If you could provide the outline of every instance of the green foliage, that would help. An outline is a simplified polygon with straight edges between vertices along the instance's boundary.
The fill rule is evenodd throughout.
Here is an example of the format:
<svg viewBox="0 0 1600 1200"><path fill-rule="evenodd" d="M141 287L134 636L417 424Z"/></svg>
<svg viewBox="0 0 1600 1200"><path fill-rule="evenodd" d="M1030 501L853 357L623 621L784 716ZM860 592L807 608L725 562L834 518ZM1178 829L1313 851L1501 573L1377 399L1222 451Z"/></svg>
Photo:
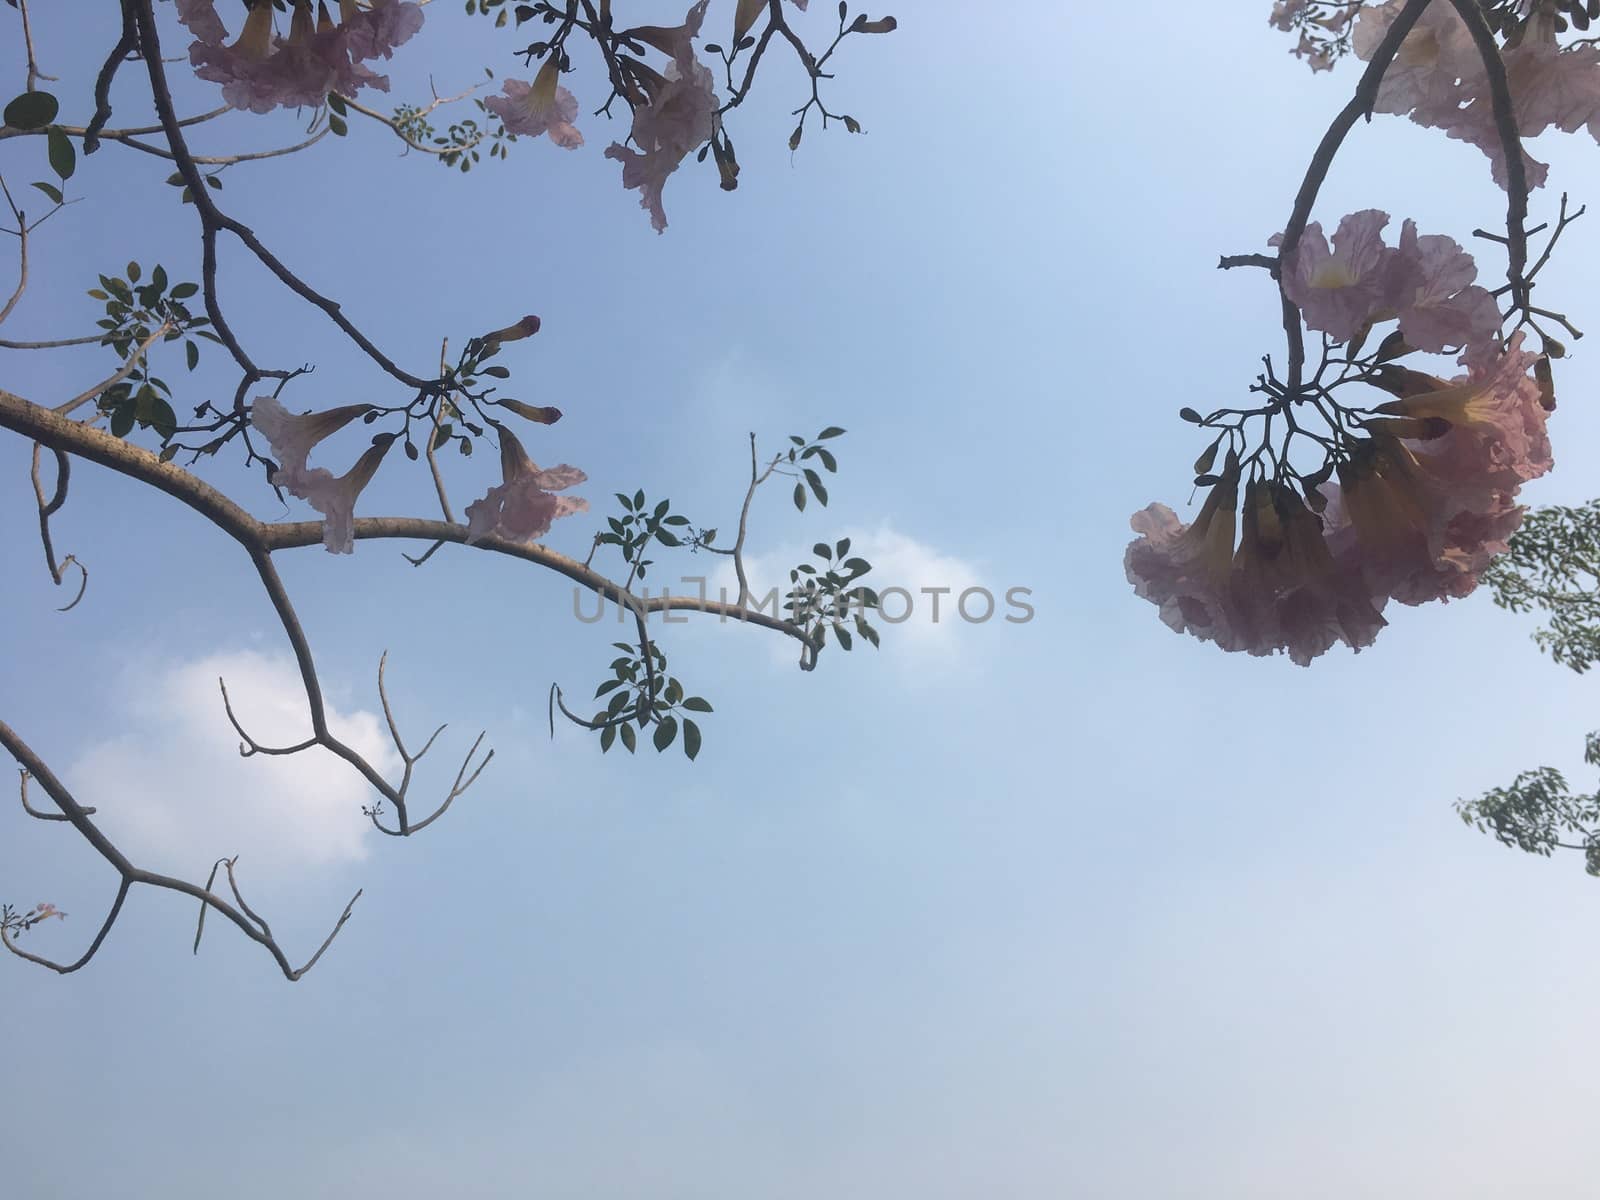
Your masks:
<svg viewBox="0 0 1600 1200"><path fill-rule="evenodd" d="M847 652L853 648L854 636L859 635L877 648L880 643L879 633L866 619L866 613L878 607L879 597L875 590L857 582L872 570L869 561L850 554L851 539L845 538L832 545L820 541L813 548L813 554L820 562L820 566L805 561L789 572L791 587L783 606L785 617L803 629L818 652L822 649L831 631L837 644Z"/></svg>
<svg viewBox="0 0 1600 1200"><path fill-rule="evenodd" d="M617 546L633 575L643 580L654 560L645 558L644 553L653 543L676 549L684 544L684 535L674 530L686 532L690 524L688 518L672 513L670 501L663 499L651 507L642 488L631 497L622 493L614 494L622 508L622 515L607 519L608 531L596 536L596 544Z"/></svg>
<svg viewBox="0 0 1600 1200"><path fill-rule="evenodd" d="M786 462L804 478L794 485L793 501L798 511L804 511L807 503L807 486L820 504L827 506L828 493L817 472L806 461L814 459L830 473L837 472L837 461L832 452L821 443L827 440L843 435L846 431L840 427L830 426L819 433L816 438L809 440L798 435L790 435L791 446L786 453Z"/></svg>
<svg viewBox="0 0 1600 1200"><path fill-rule="evenodd" d="M649 644L651 671L638 647L620 641L613 645L624 653L610 664L612 675L597 687L594 698L610 695L606 707L595 714L589 725L598 732L602 752L608 751L619 739L630 754L637 751L639 729L654 725L651 741L658 753L670 748L681 732L684 754L693 761L703 745L701 729L687 713L712 713L712 705L702 697L688 695L678 679L666 674L667 656L653 643Z"/></svg>
<svg viewBox="0 0 1600 1200"><path fill-rule="evenodd" d="M485 148L491 158L506 158L507 142L515 140L480 99L473 102L489 125L480 125L478 120L470 117L451 122L443 133L439 133L427 116L428 111L408 103L396 108L392 119L395 131L414 146L431 149L444 167L455 167L466 173L479 161Z"/></svg>
<svg viewBox="0 0 1600 1200"><path fill-rule="evenodd" d="M192 371L200 359L197 338L219 341L206 327L210 320L192 313L184 302L198 294L199 285L189 282L171 284L163 267L159 264L146 276L138 261L130 261L122 276L98 275L99 287L87 291L89 296L104 303L106 315L96 323L102 328L101 344L109 347L125 362L165 324L170 326L160 339L166 343L185 338L186 365ZM165 444L178 432L178 420L171 403L172 390L165 381L153 373L148 352L134 366L127 377L100 394L95 403L108 418L111 433L125 438L136 426L153 430Z"/></svg>
<svg viewBox="0 0 1600 1200"><path fill-rule="evenodd" d="M3 119L5 125L17 130L32 131L47 127L54 121L59 111L59 102L51 93L36 90L22 93L9 102L4 108Z"/></svg>
<svg viewBox="0 0 1600 1200"><path fill-rule="evenodd" d="M1474 801L1457 803L1457 810L1464 822L1492 835L1503 844L1548 858L1558 849L1582 852L1588 874L1600 876L1600 792L1574 795L1561 772L1547 766L1520 773L1510 786L1492 789ZM1585 760L1590 766L1600 766L1600 733L1590 733L1586 741Z"/></svg>
<svg viewBox="0 0 1600 1200"><path fill-rule="evenodd" d="M1549 622L1534 634L1535 642L1558 663L1581 673L1600 660L1600 498L1577 508L1554 506L1532 510L1510 542L1510 551L1495 562L1483 577L1499 606L1518 613L1543 612Z"/></svg>

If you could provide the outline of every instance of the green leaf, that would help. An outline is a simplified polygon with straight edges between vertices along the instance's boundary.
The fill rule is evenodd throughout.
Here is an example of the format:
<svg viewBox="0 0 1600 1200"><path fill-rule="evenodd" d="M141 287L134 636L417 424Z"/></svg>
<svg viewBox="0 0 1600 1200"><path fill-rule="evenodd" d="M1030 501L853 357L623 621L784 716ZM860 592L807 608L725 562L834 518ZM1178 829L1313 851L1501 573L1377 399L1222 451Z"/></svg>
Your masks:
<svg viewBox="0 0 1600 1200"><path fill-rule="evenodd" d="M340 116L330 112L328 119L328 123L329 131L335 136L343 137L347 135L348 129L347 122Z"/></svg>
<svg viewBox="0 0 1600 1200"><path fill-rule="evenodd" d="M47 156L53 171L64 181L70 178L74 172L76 163L76 153L70 140L66 134L59 126L49 125L47 131Z"/></svg>
<svg viewBox="0 0 1600 1200"><path fill-rule="evenodd" d="M682 545L681 540L676 536L663 529L658 529L655 535L656 539L661 543L670 547L677 547Z"/></svg>
<svg viewBox="0 0 1600 1200"><path fill-rule="evenodd" d="M642 510L645 503L645 494L640 488L635 494L633 501L632 508L636 510Z"/></svg>
<svg viewBox="0 0 1600 1200"><path fill-rule="evenodd" d="M818 456L826 468L831 473L837 473L837 461L833 454L825 448L818 446L816 448Z"/></svg>
<svg viewBox="0 0 1600 1200"><path fill-rule="evenodd" d="M702 743L702 737L700 729L693 720L685 719L683 723L683 745L686 756L692 761L698 756Z"/></svg>
<svg viewBox="0 0 1600 1200"><path fill-rule="evenodd" d="M185 342L185 350L188 370L193 371L198 364L200 356L198 345L192 341Z"/></svg>
<svg viewBox="0 0 1600 1200"><path fill-rule="evenodd" d="M130 261L127 266L126 274L130 283L137 283L141 276L141 268L137 261Z"/></svg>
<svg viewBox="0 0 1600 1200"><path fill-rule="evenodd" d="M175 435L177 427L177 418L169 403L164 399L157 397L149 405L150 412L147 422L165 442Z"/></svg>
<svg viewBox="0 0 1600 1200"><path fill-rule="evenodd" d="M124 439L133 428L135 416L135 404L131 401L123 401L112 413L109 427L113 436Z"/></svg>
<svg viewBox="0 0 1600 1200"><path fill-rule="evenodd" d="M191 282L185 282L172 287L170 294L172 298L180 300L190 298L199 292L199 286Z"/></svg>
<svg viewBox="0 0 1600 1200"><path fill-rule="evenodd" d="M600 736L600 745L603 753L608 751L615 740L617 733L617 726L613 725L607 725L602 730Z"/></svg>
<svg viewBox="0 0 1600 1200"><path fill-rule="evenodd" d="M707 701L700 697L690 697L684 700L682 707L687 710L697 712L708 713L713 711L712 705Z"/></svg>
<svg viewBox="0 0 1600 1200"><path fill-rule="evenodd" d="M653 745L658 752L664 751L673 741L677 733L678 723L675 717L668 715L662 719L656 728L652 739Z"/></svg>
<svg viewBox="0 0 1600 1200"><path fill-rule="evenodd" d="M624 680L619 677L604 682L595 690L594 697L597 698L623 684Z"/></svg>
<svg viewBox="0 0 1600 1200"><path fill-rule="evenodd" d="M820 542L813 545L813 552L817 557L831 561L832 557L832 550L826 543Z"/></svg>
<svg viewBox="0 0 1600 1200"><path fill-rule="evenodd" d="M59 102L52 94L41 91L31 91L18 96L6 105L3 115L4 123L17 130L35 130L50 125L55 119L59 111Z"/></svg>
<svg viewBox="0 0 1600 1200"><path fill-rule="evenodd" d="M35 182L31 185L39 190L56 204L60 206L64 201L63 193L53 185L43 182Z"/></svg>
<svg viewBox="0 0 1600 1200"><path fill-rule="evenodd" d="M796 483L793 494L793 501L799 511L805 510L807 500L805 491L803 485Z"/></svg>
<svg viewBox="0 0 1600 1200"><path fill-rule="evenodd" d="M620 727L623 744L630 754L636 752L637 744L637 735L635 727L630 723Z"/></svg>
<svg viewBox="0 0 1600 1200"><path fill-rule="evenodd" d="M866 622L864 618L857 616L855 620L858 633L871 643L876 648L880 648L880 639L876 629Z"/></svg>
<svg viewBox="0 0 1600 1200"><path fill-rule="evenodd" d="M828 502L828 494L818 475L808 468L804 470L805 477L809 483L813 492L820 503L826 506Z"/></svg>
<svg viewBox="0 0 1600 1200"><path fill-rule="evenodd" d="M822 431L818 436L818 440L828 439L843 435L846 431L843 428L831 426Z"/></svg>

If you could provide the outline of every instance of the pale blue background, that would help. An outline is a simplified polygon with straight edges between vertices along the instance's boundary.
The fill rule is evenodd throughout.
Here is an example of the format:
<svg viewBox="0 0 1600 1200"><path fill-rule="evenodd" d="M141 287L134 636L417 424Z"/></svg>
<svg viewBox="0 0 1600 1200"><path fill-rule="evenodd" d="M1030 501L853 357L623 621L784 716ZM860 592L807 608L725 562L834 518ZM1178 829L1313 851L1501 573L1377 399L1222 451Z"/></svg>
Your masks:
<svg viewBox="0 0 1600 1200"><path fill-rule="evenodd" d="M1588 683L1547 663L1488 598L1400 612L1370 652L1334 652L1310 670L1228 655L1169 633L1122 578L1127 514L1157 498L1181 507L1197 442L1175 410L1230 403L1282 340L1267 279L1215 271L1218 254L1257 250L1283 224L1310 150L1354 76L1310 77L1257 4L977 5L922 1L899 7L900 33L846 44L834 95L869 131L785 142L796 74L775 69L734 127L745 172L734 196L693 170L668 185L669 232L658 238L600 150L620 130L588 117L583 151L527 142L465 177L411 155L371 121L296 158L230 169L220 199L415 372L430 371L439 345L538 311L546 329L510 356L522 398L567 411L534 453L585 467L592 500L641 485L705 523L733 527L746 438L847 426L831 508L797 517L780 491L763 496L752 536L770 549L887 525L992 586L1033 588L1036 621L900 635L804 677L749 630L662 629L675 669L717 704L701 759L618 756L543 727L549 681L583 697L602 673L613 628L577 625L559 579L451 548L416 572L388 545L286 554L283 566L340 707L371 708L371 669L384 648L406 727L453 722L423 785L443 786L467 730L487 726L498 757L473 793L415 842L374 844L366 861L261 876L249 894L294 953L312 945L356 885L367 893L331 955L300 985L285 985L259 950L218 924L192 959L190 904L140 891L93 968L68 979L0 963L8 1038L0 1144L7 1196L680 1198L684 1199L1588 1197L1600 1051L1594 1035L1598 885L1574 862L1525 859L1460 826L1450 803L1542 761L1576 770L1593 714ZM237 548L172 503L86 465L56 528L94 572L85 604L63 617L39 559L23 444L0 441L0 577L6 581L0 712L63 772L129 725L162 739L140 697L170 665L283 643ZM162 184L168 165L109 144L72 181L82 202L40 230L31 291L7 337L79 333L98 315L81 291L132 255L195 276L195 218ZM1374 205L1459 238L1504 216L1481 154L1387 117L1357 131L1317 207L1322 219ZM224 242L227 311L262 362L319 365L292 395L306 408L395 395L327 324ZM0 895L71 911L32 944L75 956L116 881L77 838L12 811L0 827ZM396 99L455 89L523 42L443 3L393 65ZM1561 368L1556 474L1527 491L1538 502L1593 493L1596 371L1586 351ZM79 120L110 32L83 33L85 4L35 4L40 52ZM69 394L110 368L110 354L1 355L6 386L42 401ZM1580 223L1541 293L1589 323L1596 228ZM293 116L220 120L193 135L200 153L294 140ZM362 511L433 512L424 474L394 458ZM1600 195L1595 147L1583 136L1538 147L1579 201ZM219 462L211 471L264 517L286 515L258 482ZM8 182L43 176L38 141L0 147ZM137 68L117 83L117 124L148 119ZM189 384L195 397L232 395L217 351ZM489 481L486 457L455 473L458 509ZM549 541L580 554L590 525L576 518ZM15 14L4 13L7 72L20 87ZM215 90L186 80L185 111L211 106ZM103 811L139 805L139 794L94 794Z"/></svg>

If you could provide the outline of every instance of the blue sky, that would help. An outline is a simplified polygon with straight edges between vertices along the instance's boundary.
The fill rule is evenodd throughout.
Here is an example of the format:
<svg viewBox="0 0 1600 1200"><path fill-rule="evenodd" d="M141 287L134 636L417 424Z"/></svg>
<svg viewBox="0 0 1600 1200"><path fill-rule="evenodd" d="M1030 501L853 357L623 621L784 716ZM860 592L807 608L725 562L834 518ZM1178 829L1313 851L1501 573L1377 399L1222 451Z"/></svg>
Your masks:
<svg viewBox="0 0 1600 1200"><path fill-rule="evenodd" d="M140 891L92 968L65 980L14 963L0 983L10 1027L1 1149L17 1196L149 1195L628 1198L1313 1197L1584 1195L1600 1058L1593 1036L1595 885L1575 863L1529 860L1464 829L1450 804L1540 762L1574 770L1594 719L1590 684L1548 663L1488 597L1397 613L1373 649L1298 667L1226 655L1168 632L1122 578L1128 514L1157 498L1180 508L1197 444L1175 410L1234 398L1282 339L1268 281L1214 270L1218 254L1257 250L1283 224L1310 150L1353 78L1309 76L1255 5L1006 6L1006 17L926 0L901 10L897 34L846 44L835 94L869 131L785 141L796 76L775 70L734 129L744 173L732 196L691 170L668 185L669 231L659 238L600 152L613 133L591 118L577 153L530 141L464 177L412 156L369 121L296 157L230 169L220 199L414 371L427 372L439 346L537 311L545 330L507 353L520 397L567 413L528 442L536 459L582 466L592 502L640 486L704 524L733 527L748 442L846 426L830 508L798 515L778 490L758 498L752 548L770 565L849 532L907 586L1030 587L1034 621L887 629L882 653L829 654L806 676L753 629L658 626L676 673L716 704L701 758L609 755L544 721L549 682L584 697L604 672L613 627L578 624L562 580L452 547L414 571L391 544L281 556L335 707L375 744L373 671L387 648L391 694L408 733L451 722L418 786L442 788L480 727L497 754L478 786L438 825L406 843L361 834L362 788L336 761L239 761L209 680L225 670L247 720L293 721L286 646L237 547L170 502L85 465L55 529L93 572L84 604L59 616L36 542L25 444L0 440L1 712L149 862L194 876L237 851L247 894L293 952L313 946L355 887L366 892L333 952L297 986L219 924L193 959L189 902ZM12 339L81 333L98 315L82 291L131 257L196 277L195 214L173 203L163 163L108 144L72 180L79 203L42 229ZM1460 239L1503 216L1478 151L1385 117L1358 130L1327 184L1319 219L1374 205ZM303 408L393 397L335 330L227 246L224 303L264 361L318 366L290 395ZM16 813L0 842L0 896L57 902L72 918L35 935L42 952L75 955L116 882L74 836ZM396 99L458 88L521 42L442 4L391 67ZM1558 374L1557 472L1527 490L1533 502L1587 500L1596 466L1595 368L1582 347ZM35 6L40 54L77 118L107 39L74 30L67 6ZM110 357L0 352L7 388L43 402L104 374ZM1543 285L1582 325L1596 233L1580 222ZM292 116L215 121L193 140L209 154L294 140ZM432 514L426 475L395 456L360 511ZM1594 145L1545 138L1554 186L1582 201L1598 194ZM264 519L296 518L231 463L208 474ZM212 353L182 395L232 395L222 355ZM453 472L457 509L491 483L492 455ZM43 171L37 142L0 149L8 183ZM148 118L136 70L117 83L117 123ZM592 523L558 524L548 544L581 555ZM184 81L186 111L214 104L209 85Z"/></svg>

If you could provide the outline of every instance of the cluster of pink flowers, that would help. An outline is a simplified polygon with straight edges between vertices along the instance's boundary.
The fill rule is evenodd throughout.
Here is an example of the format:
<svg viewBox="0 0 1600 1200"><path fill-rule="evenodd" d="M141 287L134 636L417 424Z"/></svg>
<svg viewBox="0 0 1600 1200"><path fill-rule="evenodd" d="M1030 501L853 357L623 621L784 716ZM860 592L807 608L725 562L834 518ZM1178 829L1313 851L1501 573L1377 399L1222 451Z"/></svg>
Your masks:
<svg viewBox="0 0 1600 1200"><path fill-rule="evenodd" d="M1331 70L1333 63L1333 48L1348 32L1361 6L1357 5L1319 3L1315 0L1275 0L1269 21L1274 27L1289 33L1299 24L1301 31L1299 41L1292 53L1306 61L1313 71ZM1313 38L1310 27L1320 29L1324 36Z"/></svg>
<svg viewBox="0 0 1600 1200"><path fill-rule="evenodd" d="M1300 308L1306 325L1344 343L1376 323L1396 318L1406 343L1417 351L1443 352L1493 344L1502 319L1491 293L1474 283L1477 271L1473 258L1454 239L1441 235L1418 235L1414 221L1405 220L1398 248L1385 246L1381 233L1390 216L1371 208L1342 218L1330 245L1318 223L1310 223L1283 268L1282 284L1285 294Z"/></svg>
<svg viewBox="0 0 1600 1200"><path fill-rule="evenodd" d="M1184 525L1168 507L1154 503L1131 518L1137 537L1127 548L1124 568L1138 595L1156 604L1172 629L1258 656L1283 651L1302 666L1340 641L1357 650L1370 645L1385 622L1381 613L1389 600L1411 605L1467 595L1521 522L1522 510L1514 501L1522 483L1546 473L1552 464L1543 396L1529 370L1540 356L1524 351L1520 332L1503 348L1478 351L1467 358L1468 373L1447 381L1413 371L1396 371L1390 385L1399 398L1380 405L1365 438L1338 468L1338 482L1325 484L1306 501L1288 485L1253 477L1245 487L1242 525L1237 513L1242 470L1232 455L1193 523Z"/></svg>
<svg viewBox="0 0 1600 1200"><path fill-rule="evenodd" d="M640 190L640 205L650 213L653 226L659 234L668 226L661 195L666 181L682 162L712 137L717 128L718 102L712 73L694 55L692 41L699 33L709 0L699 0L688 11L683 26L632 31L634 35L664 51L671 60L650 95L650 103L635 110L631 132L632 147L614 142L605 150L606 157L622 162L624 188Z"/></svg>
<svg viewBox="0 0 1600 1200"><path fill-rule="evenodd" d="M373 410L371 405L352 405L303 414L291 414L273 395L257 396L251 414L252 427L266 439L278 461L268 481L307 502L324 515L324 544L331 553L354 552L354 506L363 489L371 482L395 437L381 436L342 477L308 465L309 454L318 443ZM504 481L467 507L469 545L491 534L514 542L531 543L548 532L554 519L588 509L585 499L550 494L586 481L583 471L565 464L547 470L537 467L512 431L497 423ZM539 331L539 317L531 315L483 337L485 344L521 340ZM548 425L560 419L561 411L506 401L506 405L530 420Z"/></svg>
<svg viewBox="0 0 1600 1200"><path fill-rule="evenodd" d="M1431 3L1404 41L1384 77L1377 98L1376 110L1401 115L1478 147L1491 158L1495 180L1504 188L1507 182L1503 145L1495 122L1491 92L1482 57L1467 28L1450 2ZM1600 47L1583 41L1564 46L1558 43L1555 6L1541 0L1523 5L1527 21L1519 39L1501 50L1519 133L1526 140L1554 127L1569 133L1584 127L1600 142ZM1392 1L1362 7L1351 42L1358 57L1369 60L1403 6L1403 0ZM1548 167L1523 153L1529 187L1543 186Z"/></svg>
<svg viewBox="0 0 1600 1200"><path fill-rule="evenodd" d="M325 468L309 468L307 462L309 453L316 444L372 409L369 405L355 405L299 415L289 413L274 396L264 395L255 398L251 416L253 426L266 438L280 464L269 477L269 482L308 502L325 516L324 543L330 553L353 553L354 503L375 474L393 439L385 439L372 445L343 476L335 476Z"/></svg>
<svg viewBox="0 0 1600 1200"><path fill-rule="evenodd" d="M331 92L352 97L362 86L388 91L388 79L363 65L370 60L392 57L394 49L411 38L423 24L422 8L409 0L338 0L339 18L334 19L325 0L318 0L315 13L309 0L294 0L288 37L275 35L272 0L258 0L249 10L238 38L227 44L227 31L211 0L177 0L178 19L196 36L188 54L199 78L222 84L223 99L234 108L264 113L278 107L319 106Z"/></svg>

